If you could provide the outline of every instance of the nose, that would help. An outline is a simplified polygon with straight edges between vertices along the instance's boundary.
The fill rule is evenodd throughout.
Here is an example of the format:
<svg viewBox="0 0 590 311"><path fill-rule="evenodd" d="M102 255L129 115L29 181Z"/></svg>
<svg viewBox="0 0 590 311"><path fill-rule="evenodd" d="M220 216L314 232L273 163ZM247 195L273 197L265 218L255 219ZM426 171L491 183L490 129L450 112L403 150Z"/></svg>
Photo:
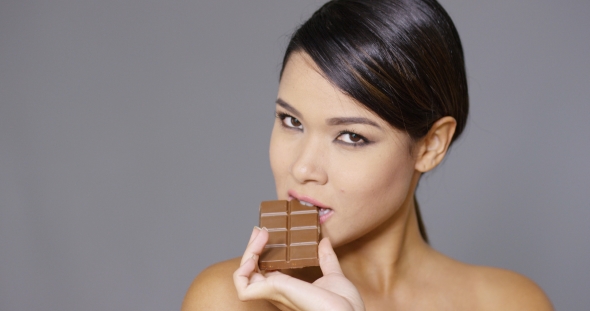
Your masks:
<svg viewBox="0 0 590 311"><path fill-rule="evenodd" d="M316 183L322 185L328 181L328 177L325 168L325 161L327 160L325 146L322 146L321 142L311 139L307 139L300 146L294 155L293 161L290 168L290 172L297 182L302 184L311 183Z"/></svg>

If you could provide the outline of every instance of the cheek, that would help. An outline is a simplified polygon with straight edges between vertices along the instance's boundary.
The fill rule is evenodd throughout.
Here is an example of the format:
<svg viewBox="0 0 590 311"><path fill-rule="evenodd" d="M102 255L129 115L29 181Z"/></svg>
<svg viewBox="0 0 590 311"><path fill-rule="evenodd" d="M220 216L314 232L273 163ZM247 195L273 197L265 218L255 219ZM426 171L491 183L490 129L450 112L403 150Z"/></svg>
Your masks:
<svg viewBox="0 0 590 311"><path fill-rule="evenodd" d="M375 158L370 161L364 161L364 165L353 170L340 171L341 176L338 188L344 199L356 206L362 207L355 211L365 213L392 213L401 205L407 196L410 190L413 173L413 164L412 160L405 157L397 157L398 161L391 157L379 157Z"/></svg>
<svg viewBox="0 0 590 311"><path fill-rule="evenodd" d="M353 169L344 169L332 171L338 174L337 178L332 178L333 183L338 181L335 198L337 198L338 212L332 222L328 221L322 228L324 234L332 239L334 247L348 243L368 233L382 224L396 217L397 213L410 193L412 185L413 167L409 161L396 161L391 157L386 161L371 156L369 160L365 158L364 164Z"/></svg>
<svg viewBox="0 0 590 311"><path fill-rule="evenodd" d="M284 140L280 139L280 135L274 128L271 135L269 151L270 164L271 168L275 181L277 192L281 186L282 182L288 173L289 159L289 155L288 144L284 144Z"/></svg>

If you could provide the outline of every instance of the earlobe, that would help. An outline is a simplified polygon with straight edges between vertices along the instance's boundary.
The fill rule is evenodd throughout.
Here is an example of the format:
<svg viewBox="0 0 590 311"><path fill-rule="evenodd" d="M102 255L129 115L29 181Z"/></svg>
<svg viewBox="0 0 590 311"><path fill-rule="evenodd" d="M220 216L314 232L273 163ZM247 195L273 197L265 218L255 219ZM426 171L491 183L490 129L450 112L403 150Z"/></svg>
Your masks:
<svg viewBox="0 0 590 311"><path fill-rule="evenodd" d="M439 164L443 159L452 140L456 127L457 122L453 117L447 116L440 119L434 123L429 131L421 141L418 150L417 159L415 169L423 173L431 170Z"/></svg>

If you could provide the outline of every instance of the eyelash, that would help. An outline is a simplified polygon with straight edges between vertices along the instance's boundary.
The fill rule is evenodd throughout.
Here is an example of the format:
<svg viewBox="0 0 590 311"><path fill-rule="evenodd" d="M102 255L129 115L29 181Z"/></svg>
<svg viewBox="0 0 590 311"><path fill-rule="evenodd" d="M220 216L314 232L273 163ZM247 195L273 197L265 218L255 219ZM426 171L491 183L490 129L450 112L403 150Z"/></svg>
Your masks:
<svg viewBox="0 0 590 311"><path fill-rule="evenodd" d="M336 139L339 141L337 142L344 144L348 146L358 147L370 144L372 142L368 140L368 139L361 135L356 133L356 132L349 130L344 130L339 133L339 134ZM350 142L345 142L342 140L337 138L347 134L350 135L355 135L362 141L357 142L353 142L349 143Z"/></svg>
<svg viewBox="0 0 590 311"><path fill-rule="evenodd" d="M347 146L358 147L366 145L372 143L368 139L361 135L351 130L344 130L340 132L336 138L336 141ZM302 130L302 128L291 126L285 124L285 118L291 118L295 120L300 121L298 119L286 113L280 112L276 112L276 116L281 122L281 124L284 128L294 130ZM354 135L358 137L362 142L345 142L339 138L344 135Z"/></svg>
<svg viewBox="0 0 590 311"><path fill-rule="evenodd" d="M292 120L296 120L300 123L298 119L288 114L280 112L277 112L276 115L277 118L281 120L281 123L284 128L295 130L301 130L303 129L298 127L300 126L294 127L296 126L290 126L285 124L285 119L288 118L292 118ZM302 125L301 126L302 128Z"/></svg>

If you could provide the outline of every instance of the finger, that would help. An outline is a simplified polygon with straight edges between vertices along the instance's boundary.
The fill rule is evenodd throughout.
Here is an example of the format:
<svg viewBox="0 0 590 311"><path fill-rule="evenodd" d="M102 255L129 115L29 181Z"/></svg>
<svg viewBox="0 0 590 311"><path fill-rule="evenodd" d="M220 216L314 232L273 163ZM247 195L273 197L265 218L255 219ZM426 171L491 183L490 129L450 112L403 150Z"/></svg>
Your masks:
<svg viewBox="0 0 590 311"><path fill-rule="evenodd" d="M321 268L323 275L336 274L343 274L337 257L328 238L325 238L320 241L318 248L320 268Z"/></svg>
<svg viewBox="0 0 590 311"><path fill-rule="evenodd" d="M346 310L347 301L343 298L322 288L317 287L298 279L293 278L276 271L268 273L265 277L257 273L252 274L255 263L253 259L249 257L243 265L234 272L234 282L240 301L247 301L264 299L273 301L285 306L292 310Z"/></svg>
<svg viewBox="0 0 590 311"><path fill-rule="evenodd" d="M255 265L251 257L243 263L234 273L233 276L234 284L238 293L246 289L249 282L249 278L251 274L254 270Z"/></svg>
<svg viewBox="0 0 590 311"><path fill-rule="evenodd" d="M321 311L344 310L349 310L346 306L348 303L344 298L324 288L321 288L301 280L287 276L283 274L281 278L268 278L266 283L273 281L270 287L272 290L267 293L265 299L269 299L280 303L292 310L308 310Z"/></svg>
<svg viewBox="0 0 590 311"><path fill-rule="evenodd" d="M254 258L249 258L234 272L233 276L234 284L239 295L241 300L245 299L244 294L250 282L250 277L255 268L256 264L253 259Z"/></svg>
<svg viewBox="0 0 590 311"><path fill-rule="evenodd" d="M312 310L317 299L313 299L313 296L326 291L323 289L317 288L308 283L283 274L278 271L269 272L266 276L256 273L251 275L254 262L250 257L234 274L234 283L240 300L244 301L259 300L263 299L271 301L287 307L291 310ZM255 280L257 276L259 280Z"/></svg>
<svg viewBox="0 0 590 311"><path fill-rule="evenodd" d="M239 299L242 301L265 299L276 299L277 293L275 286L273 286L273 282L269 282L265 276L259 273L254 273L254 269L257 264L253 258L249 258L233 274L234 285L238 294ZM275 277L286 276L279 272L273 272L269 273Z"/></svg>
<svg viewBox="0 0 590 311"><path fill-rule="evenodd" d="M249 240L248 243L249 244L255 239L261 230L261 228L257 226L254 226L254 228L252 232Z"/></svg>
<svg viewBox="0 0 590 311"><path fill-rule="evenodd" d="M240 265L243 265L249 258L253 258L256 263L258 261L258 257L261 253L265 245L268 240L269 235L267 229L263 228L262 230L254 229L259 231L258 233L247 246L241 261Z"/></svg>
<svg viewBox="0 0 590 311"><path fill-rule="evenodd" d="M247 246L250 246L251 244L256 238L259 234L261 230L262 231L260 227L256 226L254 226L250 237ZM245 261L245 258L246 254L245 252L241 261L240 265L243 265Z"/></svg>
<svg viewBox="0 0 590 311"><path fill-rule="evenodd" d="M261 227L255 226L253 230L253 232L248 243L248 244L252 243L252 242L258 235L262 229ZM258 274L259 273L261 272L258 266L258 264L256 264L255 266L255 270ZM256 261L257 263L257 259L256 257ZM265 229L266 231L266 228Z"/></svg>

